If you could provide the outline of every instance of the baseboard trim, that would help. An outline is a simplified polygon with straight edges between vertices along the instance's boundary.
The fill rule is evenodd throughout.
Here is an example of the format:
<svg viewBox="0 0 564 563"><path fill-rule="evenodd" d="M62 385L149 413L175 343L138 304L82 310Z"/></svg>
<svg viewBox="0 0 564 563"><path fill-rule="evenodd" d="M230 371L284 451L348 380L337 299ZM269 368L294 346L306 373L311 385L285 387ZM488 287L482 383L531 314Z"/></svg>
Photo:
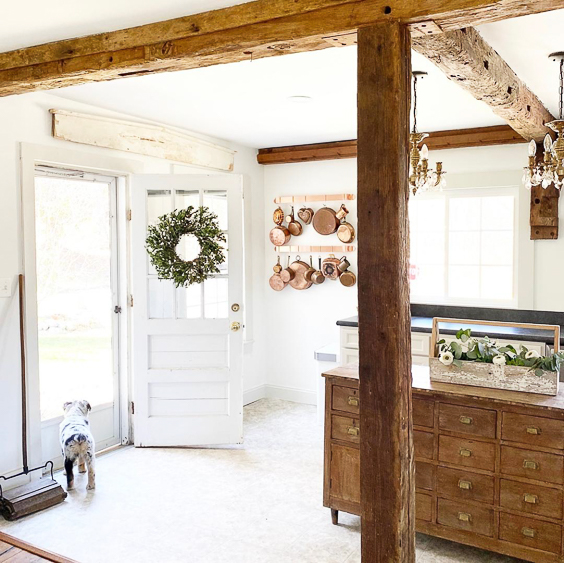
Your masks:
<svg viewBox="0 0 564 563"><path fill-rule="evenodd" d="M243 392L243 405L245 406L261 399L266 398L267 394L266 389L266 385L263 384L255 387Z"/></svg>
<svg viewBox="0 0 564 563"><path fill-rule="evenodd" d="M273 385L266 385L266 397L280 399L304 404L317 405L317 396L316 392L295 388Z"/></svg>

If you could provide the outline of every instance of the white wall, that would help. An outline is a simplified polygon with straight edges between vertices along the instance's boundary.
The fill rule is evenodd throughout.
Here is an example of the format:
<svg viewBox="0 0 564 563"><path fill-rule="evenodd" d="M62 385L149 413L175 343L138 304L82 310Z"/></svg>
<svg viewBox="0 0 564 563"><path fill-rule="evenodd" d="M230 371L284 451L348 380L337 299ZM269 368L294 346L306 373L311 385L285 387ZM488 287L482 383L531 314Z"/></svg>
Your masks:
<svg viewBox="0 0 564 563"><path fill-rule="evenodd" d="M20 430L20 375L17 288L17 276L22 270L22 233L20 221L20 142L81 152L87 155L103 155L137 161L143 164L144 173L172 173L178 171L176 165L163 160L138 155L124 154L113 150L74 144L51 138L50 107L108 116L123 117L110 112L42 93L0 99L0 168L1 172L0 195L0 278L11 278L14 293L11 299L0 298L0 429L0 475L18 470L21 465ZM234 172L244 174L246 183L245 199L251 210L247 254L249 258L247 289L250 311L250 332L255 340L245 344L245 363L244 390L255 388L263 383L263 357L265 334L260 306L263 298L264 248L263 227L264 223L263 200L263 168L256 163L256 150L233 145L216 139L208 139L236 150ZM193 169L202 173L210 171Z"/></svg>
<svg viewBox="0 0 564 563"><path fill-rule="evenodd" d="M326 281L323 285L299 292L288 287L279 293L272 291L266 284L275 262L273 247L268 242L265 249L266 324L269 336L267 351L268 364L267 381L267 394L314 402L317 382L316 366L313 356L315 348L338 341L339 333L335 324L337 320L357 314L357 288L344 288L337 282ZM519 243L519 307L543 310L564 311L564 293L560 288L564 273L564 230L557 241L530 241L528 223L530 194L520 186ZM431 158L443 161L449 188L520 185L522 170L527 161L527 149L525 144L517 145L434 151ZM356 194L356 159L333 161L265 166L265 238L273 225L271 215L276 206L271 201L279 195L350 192ZM300 236L300 244L317 244L318 238L312 243L309 234ZM323 237L325 244L338 244L336 237ZM351 222L356 226L356 206L351 206ZM350 268L356 272L356 255ZM315 232L310 225L304 233ZM337 243L326 242L330 238Z"/></svg>

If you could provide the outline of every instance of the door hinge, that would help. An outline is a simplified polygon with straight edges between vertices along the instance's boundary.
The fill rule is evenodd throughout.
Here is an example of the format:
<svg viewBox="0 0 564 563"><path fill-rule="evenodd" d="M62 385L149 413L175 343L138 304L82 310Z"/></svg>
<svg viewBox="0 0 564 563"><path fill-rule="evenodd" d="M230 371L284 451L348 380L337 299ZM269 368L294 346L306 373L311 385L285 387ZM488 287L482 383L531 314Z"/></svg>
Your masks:
<svg viewBox="0 0 564 563"><path fill-rule="evenodd" d="M132 400L131 405L131 414L135 414L134 402Z"/></svg>
<svg viewBox="0 0 564 563"><path fill-rule="evenodd" d="M129 306L132 307L133 307L134 302L133 297L132 295L129 295Z"/></svg>
<svg viewBox="0 0 564 563"><path fill-rule="evenodd" d="M132 211L130 208L126 213L126 217L128 221L131 221L132 217Z"/></svg>
<svg viewBox="0 0 564 563"><path fill-rule="evenodd" d="M122 310L121 306L117 305L114 308L114 313L118 314L122 312Z"/></svg>

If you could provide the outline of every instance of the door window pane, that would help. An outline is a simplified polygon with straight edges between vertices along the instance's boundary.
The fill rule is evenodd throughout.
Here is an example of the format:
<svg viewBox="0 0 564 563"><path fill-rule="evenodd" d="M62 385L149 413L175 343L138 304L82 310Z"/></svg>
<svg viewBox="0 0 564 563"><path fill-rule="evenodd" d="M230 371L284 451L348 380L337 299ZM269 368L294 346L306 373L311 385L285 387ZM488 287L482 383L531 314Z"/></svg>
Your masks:
<svg viewBox="0 0 564 563"><path fill-rule="evenodd" d="M175 195L175 209L186 209L190 206L197 208L200 206L200 195L199 191L195 190L176 190Z"/></svg>
<svg viewBox="0 0 564 563"><path fill-rule="evenodd" d="M177 318L183 318L187 319L200 318L202 315L202 307L201 303L202 299L202 295L201 284L193 285L187 287L177 288L176 292L177 298Z"/></svg>
<svg viewBox="0 0 564 563"><path fill-rule="evenodd" d="M155 277L148 280L149 296L149 318L155 319L170 318L174 318L174 286L172 280L162 280Z"/></svg>
<svg viewBox="0 0 564 563"><path fill-rule="evenodd" d="M37 176L35 181L36 249L39 358L41 420L61 416L64 402L77 399L86 399L93 406L114 402L113 320L112 301L112 218L111 198L115 196L109 183Z"/></svg>
<svg viewBox="0 0 564 563"><path fill-rule="evenodd" d="M228 317L228 278L212 278L214 279L209 279L204 282L204 296L205 318L214 319Z"/></svg>
<svg viewBox="0 0 564 563"><path fill-rule="evenodd" d="M224 231L228 231L228 216L227 193L225 190L204 190L203 203L204 207L208 207L212 211L218 216L219 226Z"/></svg>

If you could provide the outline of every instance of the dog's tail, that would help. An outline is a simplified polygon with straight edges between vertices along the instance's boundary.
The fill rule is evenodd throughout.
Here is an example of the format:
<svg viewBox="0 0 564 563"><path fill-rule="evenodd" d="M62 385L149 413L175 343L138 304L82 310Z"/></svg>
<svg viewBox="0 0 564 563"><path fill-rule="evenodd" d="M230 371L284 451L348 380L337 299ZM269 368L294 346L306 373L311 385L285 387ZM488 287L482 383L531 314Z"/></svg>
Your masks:
<svg viewBox="0 0 564 563"><path fill-rule="evenodd" d="M78 455L86 453L88 446L88 440L87 436L81 433L77 433L70 436L66 441L67 446L74 442L78 447Z"/></svg>

